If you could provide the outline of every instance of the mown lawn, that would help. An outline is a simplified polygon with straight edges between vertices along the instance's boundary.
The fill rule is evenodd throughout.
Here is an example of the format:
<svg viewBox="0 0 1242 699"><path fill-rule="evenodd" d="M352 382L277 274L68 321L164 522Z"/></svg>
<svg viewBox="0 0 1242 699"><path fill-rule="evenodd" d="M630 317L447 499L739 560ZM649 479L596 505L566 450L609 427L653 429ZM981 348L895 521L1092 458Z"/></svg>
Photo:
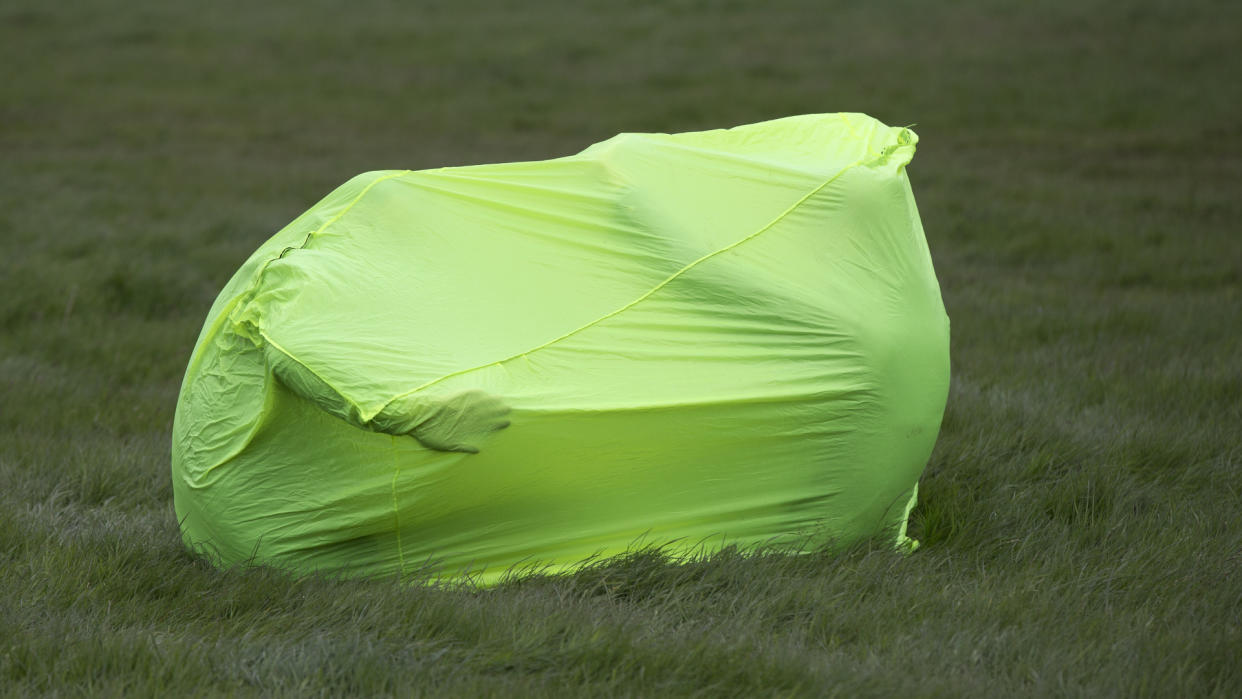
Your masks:
<svg viewBox="0 0 1242 699"><path fill-rule="evenodd" d="M1242 5L1227 2L865 3L783 2L432 2L172 3L9 0L0 10L0 694L785 695L1017 695L1242 696L1242 137L1239 130ZM911 530L925 545L909 558L864 545L842 556L721 556L680 566L648 553L602 563L569 578L519 581L488 591L400 586L390 581L297 580L266 570L218 571L182 549L171 502L168 436L180 377L213 296L250 250L332 188L359 171L554 157L623 131L682 131L826 111L861 111L920 132L920 151L910 169L953 327L953 384L942 433L924 479Z"/></svg>

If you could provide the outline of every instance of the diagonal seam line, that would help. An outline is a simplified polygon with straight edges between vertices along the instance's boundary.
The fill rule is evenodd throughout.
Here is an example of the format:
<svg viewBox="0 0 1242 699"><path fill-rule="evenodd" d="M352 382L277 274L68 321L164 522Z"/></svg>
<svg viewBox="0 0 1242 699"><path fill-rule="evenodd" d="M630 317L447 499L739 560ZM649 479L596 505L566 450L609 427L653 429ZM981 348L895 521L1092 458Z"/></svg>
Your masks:
<svg viewBox="0 0 1242 699"><path fill-rule="evenodd" d="M382 182L410 174L412 170L402 170L377 178L369 183L337 214L314 230L307 234L300 245L284 247L276 256L266 261L255 276L249 287L235 298L221 313L220 318L230 318L248 305L257 294L269 266L293 250L305 249L314 239L340 220L366 196L374 187ZM342 399L361 413L362 409L342 393L330 382L316 372L306 363L277 343L261 328L256 325L255 329L259 336L291 360L299 364L326 385L333 388ZM198 360L198 356L191 358L191 368Z"/></svg>
<svg viewBox="0 0 1242 699"><path fill-rule="evenodd" d="M875 151L871 144L871 138L864 139L860 136L849 118L842 112L837 114L844 123L852 136L857 140L863 142L869 153L876 158L881 157L881 153Z"/></svg>
<svg viewBox="0 0 1242 699"><path fill-rule="evenodd" d="M266 261L256 274L249 286L230 301L213 322L207 337L213 337L225 322L231 322L233 315L252 301L260 286L264 275L270 265L292 250L305 248L312 240L338 221L356 205L375 186L381 182L408 174L411 170L402 170L373 180L340 212L318 228L307 234L300 245L287 247L274 257ZM191 356L185 375L197 379L197 370L201 363L206 342L197 346ZM300 364L322 381L324 379L314 372L303 362L275 343L260 329L256 328L261 336L292 360ZM198 478L205 478L211 471L237 454L235 450L202 473ZM327 385L333 385L324 380Z"/></svg>
<svg viewBox="0 0 1242 699"><path fill-rule="evenodd" d="M401 170L376 179L370 183L338 214L307 235L303 242L295 249L303 249L310 243L313 238L321 234L327 229L338 221L365 197L374 187L382 182L409 174L412 170ZM293 248L285 248L277 257L269 260L269 264L282 256Z"/></svg>
<svg viewBox="0 0 1242 699"><path fill-rule="evenodd" d="M838 179L848 171L865 162L861 159L845 167L803 196L771 221L752 233L718 250L708 253L689 263L643 294L632 301L598 318L532 348L499 360L451 372L431 380L405 392L393 396L372 414L366 416L367 421L372 419L396 401L453 377L495 365L502 364L546 348L624 312L650 297L676 279L706 260L731 250L769 230L801 206L808 200Z"/></svg>
<svg viewBox="0 0 1242 699"><path fill-rule="evenodd" d="M238 306L243 307L249 303L257 293L268 267L291 251L305 249L313 239L321 234L338 221L360 202L375 186L384 181L409 174L411 170L402 170L377 178L371 182L347 205L336 215L306 235L301 244L284 248L275 256L265 262L246 291L238 297L246 299Z"/></svg>

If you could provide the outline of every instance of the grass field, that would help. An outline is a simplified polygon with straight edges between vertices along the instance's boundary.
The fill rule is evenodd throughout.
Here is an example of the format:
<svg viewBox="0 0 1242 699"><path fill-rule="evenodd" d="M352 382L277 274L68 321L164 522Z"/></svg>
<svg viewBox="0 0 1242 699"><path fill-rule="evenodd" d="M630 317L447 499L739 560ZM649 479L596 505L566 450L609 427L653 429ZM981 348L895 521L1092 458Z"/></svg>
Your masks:
<svg viewBox="0 0 1242 699"><path fill-rule="evenodd" d="M1242 5L1226 2L859 2L519 2L189 3L7 1L0 10L0 658L0 694L190 694L1015 696L1242 696L1242 135L1239 129ZM679 567L648 553L602 563L569 578L519 581L493 590L405 588L388 581L297 580L263 569L219 571L182 550L171 500L168 439L177 390L196 334L217 290L258 243L354 173L566 155L620 131L682 131L827 111L864 111L891 124L913 124L923 140L910 171L953 327L953 384L943 428L910 526L924 547L909 558L864 545L842 556L720 556Z"/></svg>

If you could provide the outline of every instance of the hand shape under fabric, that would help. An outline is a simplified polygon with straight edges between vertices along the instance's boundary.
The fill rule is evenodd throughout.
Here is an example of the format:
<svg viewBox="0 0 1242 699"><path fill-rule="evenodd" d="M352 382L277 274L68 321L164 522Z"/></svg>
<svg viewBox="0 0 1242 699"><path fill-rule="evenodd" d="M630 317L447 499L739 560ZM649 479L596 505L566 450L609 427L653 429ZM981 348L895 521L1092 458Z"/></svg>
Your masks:
<svg viewBox="0 0 1242 699"><path fill-rule="evenodd" d="M477 389L471 389L434 403L425 404L425 417L408 432L426 446L436 450L478 453L485 438L492 433L509 426L508 414L511 409L496 396Z"/></svg>

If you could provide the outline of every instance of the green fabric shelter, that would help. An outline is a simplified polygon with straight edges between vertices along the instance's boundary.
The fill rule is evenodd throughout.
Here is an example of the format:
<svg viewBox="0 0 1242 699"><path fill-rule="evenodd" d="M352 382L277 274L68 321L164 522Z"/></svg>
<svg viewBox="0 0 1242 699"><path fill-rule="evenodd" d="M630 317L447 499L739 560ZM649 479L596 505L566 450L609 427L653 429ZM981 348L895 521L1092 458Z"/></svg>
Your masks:
<svg viewBox="0 0 1242 699"><path fill-rule="evenodd" d="M916 135L858 113L793 117L730 129L678 134L622 134L567 157L547 161L370 173L351 179L263 244L228 283L211 310L187 368L174 424L172 464L176 509L185 541L229 565L251 561L290 569L368 575L426 570L493 583L516 566L568 570L590 556L617 554L639 544L665 544L672 553L710 551L725 546L844 544L877 534L910 549L904 526L939 428L947 394L949 326L905 168L915 152Z"/></svg>

